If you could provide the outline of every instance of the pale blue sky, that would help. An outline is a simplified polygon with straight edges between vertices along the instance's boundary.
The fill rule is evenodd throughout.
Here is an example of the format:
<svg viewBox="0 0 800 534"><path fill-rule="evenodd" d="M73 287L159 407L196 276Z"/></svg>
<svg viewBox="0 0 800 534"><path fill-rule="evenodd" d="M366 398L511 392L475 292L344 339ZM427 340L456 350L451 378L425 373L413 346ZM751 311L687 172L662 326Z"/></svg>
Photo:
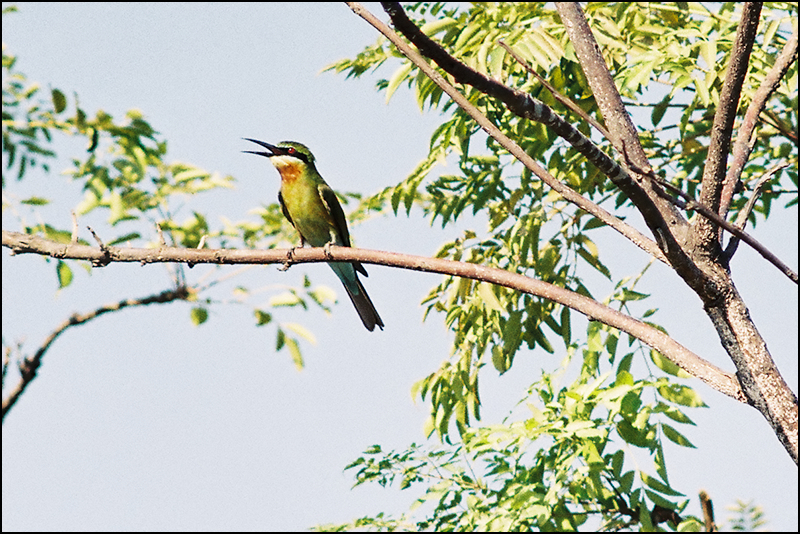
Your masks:
<svg viewBox="0 0 800 534"><path fill-rule="evenodd" d="M269 286L298 283L304 273L334 288L341 299L333 314L286 312L279 320L302 322L313 330L319 343L302 345L308 368L298 374L285 353L274 353L274 330L253 328L251 307L233 304L214 307L208 322L198 329L190 325L187 305L181 304L113 313L65 334L52 346L38 377L3 424L3 530L294 530L325 522L341 522L378 511L404 511L414 495L370 486L350 491L352 477L341 470L372 443L395 449L422 440L426 406L411 402L411 384L433 371L448 354L450 336L435 315L422 324L420 303L436 276L371 266L365 284L386 324L386 332L366 332L327 267L307 265L281 273L274 267L252 268L211 295L226 302L234 285ZM196 206L217 218L252 219L246 210L277 197L278 176L266 161L240 152L251 148L242 136L274 142L291 138L309 144L327 181L337 190L371 193L401 180L423 157L437 117L421 114L409 92L400 90L389 105L373 90L373 78L353 81L320 69L376 40L375 31L342 4L58 4L20 4L20 13L3 19L3 40L28 78L79 96L82 107L91 113L100 108L119 118L128 109L137 107L169 142L169 160L181 160L237 177L237 188L199 199ZM681 429L699 449L668 448L671 481L694 499L690 512L699 514L695 493L703 488L713 497L720 520L728 516L723 507L739 498L763 505L773 530L797 531L797 470L759 413L693 382L711 408L689 412L699 427ZM114 265L88 274L77 267L74 285L57 295L53 265L33 256L10 257L3 249L3 336L7 344L24 338L30 350L67 316L127 297L145 296L169 287L168 269L163 266ZM737 284L787 381L797 391L797 288L750 250L741 246L733 265ZM662 309L655 318L686 346L725 369L732 369L696 297L658 265L649 271L642 290L655 295L645 306ZM350 229L358 246L426 255L460 231L403 216L371 220ZM544 368L553 369L561 358L538 352L518 357L512 370L501 378L490 368L482 376L485 423L499 422ZM3 192L21 197L43 189L59 201L44 209L45 216L68 228L70 208L81 196L63 176L34 174ZM797 267L797 208L754 229L755 236ZM600 238L620 251L608 260L615 275L635 273L647 261L639 250L610 232ZM60 168L66 167L75 142L59 140ZM18 229L14 214L3 213L3 228ZM593 279L595 294L606 295L611 288ZM198 279L213 268L197 266L188 274ZM94 215L81 223L103 227L103 217ZM484 230L480 221L465 220L460 226Z"/></svg>

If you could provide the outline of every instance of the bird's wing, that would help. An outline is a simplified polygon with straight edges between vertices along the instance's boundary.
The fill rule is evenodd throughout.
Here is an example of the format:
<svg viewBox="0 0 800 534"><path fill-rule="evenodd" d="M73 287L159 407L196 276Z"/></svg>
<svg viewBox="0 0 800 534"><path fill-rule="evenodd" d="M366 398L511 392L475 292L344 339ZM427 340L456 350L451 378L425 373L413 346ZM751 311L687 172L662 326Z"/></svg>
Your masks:
<svg viewBox="0 0 800 534"><path fill-rule="evenodd" d="M341 245L351 247L346 218L340 203L333 190L327 184L323 183L318 186L318 190L321 198L332 217L335 229L341 240ZM369 276L361 263L357 262L352 262L353 268L365 276Z"/></svg>
<svg viewBox="0 0 800 534"><path fill-rule="evenodd" d="M328 185L323 183L318 186L318 190L323 201L332 217L335 229L339 236L341 241L340 245L350 247L351 245L345 215L339 201L334 192Z"/></svg>

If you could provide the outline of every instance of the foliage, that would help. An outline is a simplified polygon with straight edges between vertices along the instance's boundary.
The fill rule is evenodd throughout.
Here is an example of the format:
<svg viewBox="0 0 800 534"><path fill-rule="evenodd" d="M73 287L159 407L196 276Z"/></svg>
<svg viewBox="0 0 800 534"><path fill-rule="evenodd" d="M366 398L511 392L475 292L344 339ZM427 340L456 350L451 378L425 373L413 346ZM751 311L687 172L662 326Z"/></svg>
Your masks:
<svg viewBox="0 0 800 534"><path fill-rule="evenodd" d="M443 441L438 447L409 446L406 450L386 452L377 444L347 467L356 473L356 486L370 482L425 490L409 514L396 519L380 514L324 529L492 529L663 528L700 529L700 520L684 513L688 499L670 483L664 448L666 441L693 448L686 427L694 425L685 408L706 406L695 391L681 381L686 375L659 355L602 324L575 318L569 309L546 300L465 279L447 277L425 297L426 316L440 313L454 334L451 358L413 386L413 393L431 404L426 430ZM531 276L597 299L588 280L599 275L615 287L604 303L647 321L658 311L630 305L649 297L636 289L650 264L630 273L613 273L607 265L611 250L600 250L592 236L602 224L546 189L443 95L441 90L381 39L354 58L338 62L329 68L355 78L389 65L395 71L376 85L389 99L404 85L411 88L421 109L440 112L443 121L431 136L429 155L402 181L363 201L355 217L379 208L396 213L418 207L430 221L448 227L469 213L489 222L483 231L470 230L440 247L437 256L488 265ZM56 158L53 141L56 134L86 141L87 153L73 159L67 175L84 192L75 214L104 213L108 224L100 233L107 244L134 242L157 247L161 240L181 246L270 247L295 237L276 204L254 208L258 221L214 223L192 204L205 193L232 186L232 180L185 163L166 163L167 144L139 110L130 110L121 121L100 110L91 116L58 88L46 95L16 69L16 58L3 49L3 147L6 170L21 182L35 166L49 171ZM738 17L735 3L721 4L714 13L702 4L588 4L585 10L619 89L629 105L647 110L637 118L648 158L664 177L694 197L707 153L707 141L723 78L717 65L727 65ZM477 3L470 6L420 3L406 8L426 32L467 65L560 109L554 98L497 44L499 39L511 46L565 95L596 117L599 111L556 13L544 3ZM630 212L628 199L569 146L541 125L519 118L474 89L464 88L466 96L552 174L584 196L624 217ZM777 200L788 206L797 203L797 156L793 134L797 129L796 63L770 105L742 179L745 190L775 164L790 164L775 173L754 210L766 219ZM480 426L480 373L509 373L516 361L542 353L566 353L557 371L545 370L503 424ZM273 316L286 306L329 308L330 292L306 281L272 296L266 309L252 307L257 326L274 324L277 350L286 349L298 367L303 365L298 340L314 336L299 325L278 323ZM761 32L743 93L745 107L786 40L786 28L796 16L796 5L773 3L765 7ZM50 201L42 194L12 201L4 194L4 206L17 212L23 230L69 243L73 230L46 223L26 224L27 215ZM190 319L197 325L207 322L212 299L199 297L213 282L194 286ZM70 262L58 261L56 269L60 287L69 288L75 279ZM742 510L742 525L759 526L757 510ZM442 161L454 162L458 171L447 174L433 172ZM233 296L245 300L251 289L238 286ZM732 208L734 216L748 197L736 196ZM175 284L185 284L183 269L177 269Z"/></svg>
<svg viewBox="0 0 800 534"><path fill-rule="evenodd" d="M363 518L351 524L321 528L354 528L463 530L576 529L595 514L607 529L638 522L645 531L654 527L644 509L681 511L686 504L669 499L683 495L670 487L662 445L663 437L681 446L693 446L672 424L692 424L682 407L704 405L695 392L675 379L681 374L675 366L639 346L623 352L617 331L590 321L584 336L576 333L570 309L524 294L451 276L432 289L426 299L427 313L440 312L455 334L451 358L414 386L413 393L432 404L427 430L450 444L454 422L461 442L427 452L413 445L405 452L384 454L377 445L348 467L357 470L357 483L401 481L401 489L418 483L427 486L423 518ZM443 121L431 136L429 155L400 183L365 201L365 206L410 212L414 205L445 228L469 212L489 221L483 234L471 229L440 248L437 256L488 265L531 276L596 299L586 282L592 270L617 284L607 303L635 315L627 303L649 298L634 288L649 266L622 277L611 272L602 258L618 251L601 251L590 235L601 223L549 191L491 138L486 138L468 115L443 96L443 91L381 38L353 58L339 61L327 68L356 78L390 64L395 71L376 83L389 100L402 85L410 87L421 109L440 112ZM708 138L724 75L717 65L727 65L739 17L735 3L720 4L714 13L702 4L587 4L586 14L621 94L630 106L650 111L638 114L641 141L654 168L693 197L707 157ZM427 36L433 36L451 55L480 72L535 97L558 110L562 106L496 43L501 40L532 64L556 89L601 121L596 104L556 12L544 3L476 3L468 6L420 3L403 7ZM468 99L557 178L587 198L625 217L630 201L570 146L540 124L517 117L472 87L459 88ZM755 211L767 218L776 199L789 206L797 203L797 154L793 133L797 123L796 62L764 114L769 118L756 134L752 155L741 179L748 189L771 168L786 165L773 176ZM479 375L488 362L500 373L508 372L516 359L533 352L553 353L561 343L579 378L559 388L554 373L545 371L522 402L530 411L492 427L473 427L480 416ZM743 91L743 111L785 43L797 10L793 4L771 3L762 10L762 27ZM656 470L625 470L632 446L648 451ZM438 164L456 160L457 173L437 175L433 171ZM734 197L732 215L742 208L748 195ZM698 518L687 518L681 528L701 528ZM623 505L643 512L626 516ZM643 320L657 312L651 308L640 315ZM589 136L587 124L577 126Z"/></svg>
<svg viewBox="0 0 800 534"><path fill-rule="evenodd" d="M738 499L736 504L726 507L736 515L730 519L728 528L733 531L741 531L754 532L767 524L764 513L760 506L755 505L751 502L744 502Z"/></svg>
<svg viewBox="0 0 800 534"><path fill-rule="evenodd" d="M669 484L663 448L664 437L683 446L693 446L672 424L693 424L677 405L704 406L693 391L672 385L665 379L634 382L630 372L619 369L616 376L600 375L584 364L576 380L562 387L558 384L567 374L545 375L529 388L527 399L520 403L521 417L508 418L503 424L464 430L458 445L428 449L412 444L405 452L385 452L376 444L347 468L356 471L356 486L372 481L384 486L397 482L402 490L418 484L426 487L424 495L412 506L411 511L420 510L424 517L402 517L413 530L574 530L589 522L602 521L604 528L617 528L641 522L643 528L652 526L651 514L638 513L639 509L681 511L689 501ZM621 442L646 450L655 464L655 477L626 465L626 449ZM586 356L574 354L562 363L565 370L571 361L578 363ZM337 527L347 529L359 526L357 522ZM622 358L630 364L632 354Z"/></svg>
<svg viewBox="0 0 800 534"><path fill-rule="evenodd" d="M237 222L221 221L216 225L196 206L204 195L233 187L234 178L210 172L188 163L166 161L167 143L150 124L140 110L129 110L120 121L100 109L92 116L80 106L77 94L72 100L61 89L53 88L45 95L40 85L29 80L17 67L17 58L3 44L3 150L5 170L3 177L3 210L17 216L22 232L43 236L62 243L70 243L77 228L59 227L38 214L38 210L51 202L45 191L23 199L13 195L13 186L29 177L31 169L39 167L47 174L58 160L54 146L58 140L64 145L68 139L84 140L86 148L83 154L72 157L70 166L63 173L84 195L74 208L75 220L88 218L92 213L103 213L107 224L95 229L105 244L155 247L163 243L180 247L271 248L283 242L295 242L296 235L283 216L277 203L251 208L258 220ZM269 308L318 306L327 312L335 299L331 289L313 285L306 277L301 287L285 289L285 294L276 294L269 300ZM208 309L215 301L201 295L218 282L188 283L183 266L176 266L172 285L189 285L190 319L195 326L205 323L209 317ZM303 368L300 340L314 341L313 334L297 323L274 323L276 350L287 349L296 367ZM64 290L74 283L73 260L60 260L55 263L59 288ZM262 326L273 323L272 313L253 306L255 325ZM253 292L239 285L233 292L235 301L244 301ZM80 244L91 244L83 238L76 236Z"/></svg>
<svg viewBox="0 0 800 534"><path fill-rule="evenodd" d="M548 190L491 138L485 139L485 151L473 149L483 138L472 120L449 100L442 102L442 90L404 60L389 78L379 80L376 86L390 97L404 82L411 87L421 108L441 109L443 123L432 133L429 156L403 181L364 202L372 208L381 203L395 211L418 205L431 220L448 226L466 212L485 216L490 223L484 235L472 230L439 248L438 256L498 267L539 279L596 298L584 282L587 268L614 279L591 235L602 224ZM722 80L716 65L726 65L738 19L734 4L724 4L713 14L705 6L623 3L604 6L589 4L587 14L622 95L634 106L649 106L653 128L639 134L654 168L669 170L669 180L694 197L706 155L707 139ZM444 436L451 413L458 415L456 422L461 428L470 416L478 417L477 372L489 357L498 372L507 371L520 347L554 352L551 332L571 347L570 311L534 297L451 277L432 289L425 301L427 312L441 312L456 335L453 350L457 364L446 364L416 388L424 398L435 384L449 384L450 391L433 398L435 412L445 410L435 426ZM598 110L555 11L541 3L476 4L468 8L416 4L408 10L427 34L436 37L449 53L475 69L559 108L550 94L496 44L500 39L536 66L557 89L595 116ZM584 196L613 211L627 209L630 202L573 149L540 124L524 120L495 105L489 98L470 87L464 89L466 96L537 160L546 161L549 172ZM797 203L797 154L791 133L797 120L796 63L767 110L771 120L758 132L752 157L742 176L745 187L751 186L776 162L790 164L776 173L754 210L768 217L773 201L783 197L787 206ZM742 105L746 106L786 39L786 28L795 7L779 3L763 13L768 17L748 75ZM356 78L383 65L399 55L382 38L352 60L341 60L328 68ZM435 165L456 156L459 173L432 176ZM656 82L672 89L655 101L651 95L659 93ZM736 196L732 213L741 208L748 196ZM628 295L621 303L644 297ZM654 133L671 131L669 139ZM578 126L588 135L588 126Z"/></svg>

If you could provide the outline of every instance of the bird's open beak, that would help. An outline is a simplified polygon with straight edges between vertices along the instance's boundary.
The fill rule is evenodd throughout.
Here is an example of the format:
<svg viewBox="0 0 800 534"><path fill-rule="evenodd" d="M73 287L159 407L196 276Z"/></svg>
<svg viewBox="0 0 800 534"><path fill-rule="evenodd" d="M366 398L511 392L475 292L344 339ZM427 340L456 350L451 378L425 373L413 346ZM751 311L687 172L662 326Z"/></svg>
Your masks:
<svg viewBox="0 0 800 534"><path fill-rule="evenodd" d="M267 149L270 152L262 151L242 151L248 153L259 155L266 157L270 157L287 154L286 149L281 148L262 141L257 140L249 138L242 138L255 143Z"/></svg>

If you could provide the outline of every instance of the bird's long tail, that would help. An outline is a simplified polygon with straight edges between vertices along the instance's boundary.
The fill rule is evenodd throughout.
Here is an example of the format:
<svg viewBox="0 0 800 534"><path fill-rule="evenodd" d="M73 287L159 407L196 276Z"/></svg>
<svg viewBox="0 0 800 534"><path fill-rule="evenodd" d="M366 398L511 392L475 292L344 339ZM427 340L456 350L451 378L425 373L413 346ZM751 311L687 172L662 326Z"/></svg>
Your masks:
<svg viewBox="0 0 800 534"><path fill-rule="evenodd" d="M362 284L356 274L355 283L358 293L351 291L350 284L343 284L350 299L358 313L364 325L369 331L373 331L376 325L383 331L384 324Z"/></svg>

